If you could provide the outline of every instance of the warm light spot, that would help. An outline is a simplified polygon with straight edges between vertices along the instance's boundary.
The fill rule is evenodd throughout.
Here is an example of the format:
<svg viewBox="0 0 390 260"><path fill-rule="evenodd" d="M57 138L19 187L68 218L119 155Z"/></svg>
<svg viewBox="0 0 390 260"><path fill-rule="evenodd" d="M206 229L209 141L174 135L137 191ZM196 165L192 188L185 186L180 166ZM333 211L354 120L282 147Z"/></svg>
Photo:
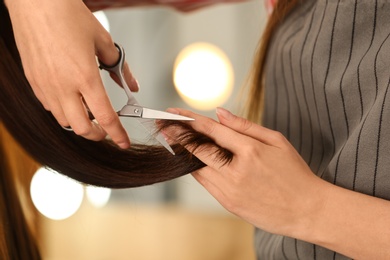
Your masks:
<svg viewBox="0 0 390 260"><path fill-rule="evenodd" d="M86 189L86 194L89 202L96 207L100 208L101 207L105 206L109 200L111 193L111 189L99 187L89 186L87 186Z"/></svg>
<svg viewBox="0 0 390 260"><path fill-rule="evenodd" d="M38 169L32 179L30 189L31 197L34 204L38 211L48 218L58 220L66 219L75 213L79 208L83 199L83 186L79 183L52 170L43 167Z"/></svg>
<svg viewBox="0 0 390 260"><path fill-rule="evenodd" d="M174 75L173 75L175 87L179 94L186 103L192 107L201 110L210 110L225 103L231 95L234 81L234 75L232 66L226 54L216 46L206 43L195 43L188 46L179 53L174 65Z"/></svg>

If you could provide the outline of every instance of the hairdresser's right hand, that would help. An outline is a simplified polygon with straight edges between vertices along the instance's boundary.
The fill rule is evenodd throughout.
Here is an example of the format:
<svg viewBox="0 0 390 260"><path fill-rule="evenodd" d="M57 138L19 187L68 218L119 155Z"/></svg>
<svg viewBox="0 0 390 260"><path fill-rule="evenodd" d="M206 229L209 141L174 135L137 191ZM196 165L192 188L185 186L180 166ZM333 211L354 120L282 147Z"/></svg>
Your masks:
<svg viewBox="0 0 390 260"><path fill-rule="evenodd" d="M91 12L81 0L6 0L5 2L9 10L13 27L16 42L21 58L25 74L35 94L45 108L52 113L60 125L72 127L75 133L91 140L101 140L108 134L116 144L122 148L127 148L131 145L129 138L112 106L104 88L96 61L96 56L104 63L108 65L113 64L118 60L119 54L110 35L100 24ZM124 73L127 82L132 91L138 91L138 85L126 64ZM93 114L99 124L95 124L89 120L87 113L87 106Z"/></svg>

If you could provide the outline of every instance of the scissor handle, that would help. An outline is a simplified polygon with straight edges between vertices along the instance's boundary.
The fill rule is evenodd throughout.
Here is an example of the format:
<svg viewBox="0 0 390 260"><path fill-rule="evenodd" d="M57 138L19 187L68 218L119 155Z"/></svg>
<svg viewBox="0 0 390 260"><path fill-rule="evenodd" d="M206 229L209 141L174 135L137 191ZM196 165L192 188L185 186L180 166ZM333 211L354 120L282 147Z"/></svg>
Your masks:
<svg viewBox="0 0 390 260"><path fill-rule="evenodd" d="M114 44L118 51L120 56L119 57L116 63L112 65L108 65L104 63L99 59L99 68L102 69L112 72L117 73L123 69L124 59L125 61L125 55L124 48L120 45L116 43L114 43ZM118 70L119 68L119 71Z"/></svg>
<svg viewBox="0 0 390 260"><path fill-rule="evenodd" d="M107 65L101 61L99 59L99 68L113 73L117 76L120 81L121 84L125 91L128 98L128 104L136 104L137 102L132 94L130 89L127 84L124 78L123 71L123 69L125 61L125 53L124 48L120 45L116 43L114 43L119 53L119 58L117 62L113 65Z"/></svg>

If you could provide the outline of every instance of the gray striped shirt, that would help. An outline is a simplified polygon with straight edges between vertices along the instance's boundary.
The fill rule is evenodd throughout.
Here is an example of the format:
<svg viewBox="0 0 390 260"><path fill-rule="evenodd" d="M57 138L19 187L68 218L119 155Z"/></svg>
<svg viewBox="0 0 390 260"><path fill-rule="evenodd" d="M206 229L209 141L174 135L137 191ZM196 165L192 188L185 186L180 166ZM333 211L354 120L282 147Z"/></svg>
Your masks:
<svg viewBox="0 0 390 260"><path fill-rule="evenodd" d="M390 96L388 92L390 81L390 1L380 0L307 0L295 8L275 33L267 60L264 125L281 132L287 137L317 175L329 182L345 188L389 200L390 194ZM341 255L316 245L290 238L270 234L257 229L255 240L258 259L349 259Z"/></svg>

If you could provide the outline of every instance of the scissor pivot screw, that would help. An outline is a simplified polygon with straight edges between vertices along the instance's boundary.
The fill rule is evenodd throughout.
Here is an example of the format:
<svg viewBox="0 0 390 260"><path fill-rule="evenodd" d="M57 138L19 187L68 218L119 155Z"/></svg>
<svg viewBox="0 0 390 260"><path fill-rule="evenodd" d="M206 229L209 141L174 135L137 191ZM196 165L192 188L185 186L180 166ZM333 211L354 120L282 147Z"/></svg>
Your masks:
<svg viewBox="0 0 390 260"><path fill-rule="evenodd" d="M134 111L135 114L139 114L139 109L137 108L135 108Z"/></svg>

